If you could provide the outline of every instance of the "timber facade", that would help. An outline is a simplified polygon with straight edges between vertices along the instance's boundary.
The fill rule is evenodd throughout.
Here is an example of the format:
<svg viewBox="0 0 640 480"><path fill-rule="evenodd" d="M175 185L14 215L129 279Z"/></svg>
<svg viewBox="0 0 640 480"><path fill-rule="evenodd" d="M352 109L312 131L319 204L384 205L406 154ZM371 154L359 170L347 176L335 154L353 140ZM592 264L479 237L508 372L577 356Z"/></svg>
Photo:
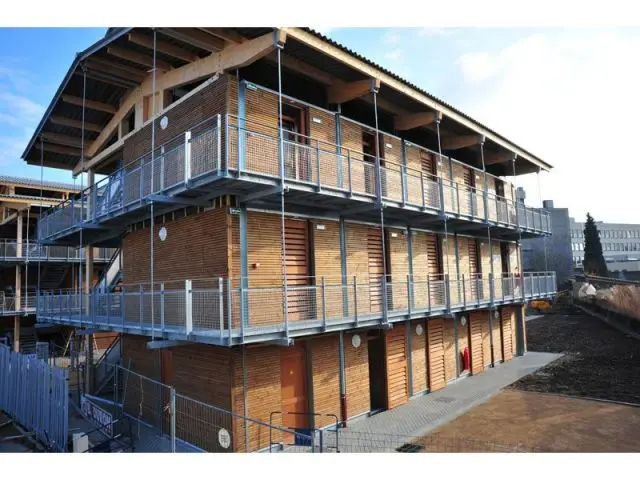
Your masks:
<svg viewBox="0 0 640 480"><path fill-rule="evenodd" d="M38 298L39 321L122 333L122 360L135 371L170 384L192 398L253 419L302 430L352 422L365 415L395 407L526 352L523 303L555 293L553 272L521 273L520 240L551 233L547 212L518 203L507 177L552 168L542 160L428 94L308 29L116 29L82 55L69 71L86 75L86 90L71 78L56 96L23 156L34 164L37 137L73 139L83 132L90 138L86 153L46 149L44 164L88 173L89 188L43 213L38 224L38 239L42 245L117 247L122 251L121 291L87 289L82 293L42 292ZM273 440L255 425L247 428L235 420L225 427L232 435L231 451L252 451L268 448ZM84 107L90 125L60 126L51 117L77 114ZM141 66L151 55L149 40L156 36L156 79ZM95 173L107 176L94 183Z"/></svg>

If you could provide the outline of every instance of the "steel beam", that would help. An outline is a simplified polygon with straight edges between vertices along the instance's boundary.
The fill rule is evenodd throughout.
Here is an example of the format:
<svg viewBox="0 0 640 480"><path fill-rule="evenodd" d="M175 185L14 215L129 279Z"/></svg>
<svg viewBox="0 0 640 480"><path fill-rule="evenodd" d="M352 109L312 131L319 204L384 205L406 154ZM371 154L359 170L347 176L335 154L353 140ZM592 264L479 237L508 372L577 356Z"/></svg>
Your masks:
<svg viewBox="0 0 640 480"><path fill-rule="evenodd" d="M174 347L187 345L191 343L186 341L176 340L155 340L153 341L147 342L147 349L153 350L156 349L161 349Z"/></svg>
<svg viewBox="0 0 640 480"><path fill-rule="evenodd" d="M207 200L194 198L195 199L188 198L167 196L167 195L156 194L148 195L148 200L151 202L169 204L181 205L190 206L194 206L207 207L211 205L211 201Z"/></svg>

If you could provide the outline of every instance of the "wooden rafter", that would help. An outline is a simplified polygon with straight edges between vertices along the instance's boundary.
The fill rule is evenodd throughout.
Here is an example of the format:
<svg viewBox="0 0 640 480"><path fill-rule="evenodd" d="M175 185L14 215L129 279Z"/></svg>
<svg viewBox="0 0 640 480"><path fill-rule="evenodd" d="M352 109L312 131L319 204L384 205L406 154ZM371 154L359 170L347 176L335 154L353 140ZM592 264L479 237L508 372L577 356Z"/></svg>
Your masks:
<svg viewBox="0 0 640 480"><path fill-rule="evenodd" d="M131 88L137 85L136 82L119 77L115 77L110 74L99 71L95 71L89 68L88 68L86 73L86 77L92 79L96 81L126 89ZM84 72L77 71L73 74L77 76L82 76Z"/></svg>
<svg viewBox="0 0 640 480"><path fill-rule="evenodd" d="M183 61L190 62L197 60L199 58L197 55L182 48L165 41L156 38L155 47L157 51ZM152 37L139 33L133 32L128 34L128 39L130 42L153 50L154 46L154 40Z"/></svg>
<svg viewBox="0 0 640 480"><path fill-rule="evenodd" d="M46 146L46 142L51 142L55 144L62 145L69 147L81 147L82 143L80 138L72 136L57 133L49 132L44 132L41 134Z"/></svg>
<svg viewBox="0 0 640 480"><path fill-rule="evenodd" d="M198 48L212 52L217 52L223 50L225 47L225 42L222 38L215 37L207 33L196 28L163 28L158 31L164 34L175 39L192 45Z"/></svg>
<svg viewBox="0 0 640 480"><path fill-rule="evenodd" d="M354 99L359 98L379 89L380 85L380 79L371 78L332 86L328 90L328 103L341 104Z"/></svg>
<svg viewBox="0 0 640 480"><path fill-rule="evenodd" d="M153 56L144 54L114 45L107 48L107 53L115 57L119 58L152 68L154 64ZM172 65L160 59L156 58L155 64L157 69L166 70L171 70Z"/></svg>
<svg viewBox="0 0 640 480"><path fill-rule="evenodd" d="M231 29L227 28L200 28L199 29L222 39L227 42L232 43L242 43L247 40L246 38Z"/></svg>
<svg viewBox="0 0 640 480"><path fill-rule="evenodd" d="M156 77L156 93L167 89L192 82L221 73L228 70L238 68L249 64L273 51L278 43L283 45L286 40L286 34L280 29L240 44L231 45L221 52L216 52L181 67L169 71ZM148 76L142 84L127 95L121 103L120 108L98 136L87 149L87 156L95 157L98 151L110 137L121 121L129 112L134 105L144 97L152 94L152 77ZM85 168L90 168L94 166L100 161L101 157L96 157L93 163L85 164ZM78 173L81 165L76 165L73 173Z"/></svg>
<svg viewBox="0 0 640 480"><path fill-rule="evenodd" d="M429 125L433 123L438 119L442 119L442 113L433 111L431 112L422 112L410 114L402 116L396 116L394 119L394 125L396 130L403 131Z"/></svg>
<svg viewBox="0 0 640 480"><path fill-rule="evenodd" d="M483 142L484 138L482 135L463 135L459 136L455 136L443 137L441 140L441 145L444 150L455 150L476 145L478 145Z"/></svg>
<svg viewBox="0 0 640 480"><path fill-rule="evenodd" d="M484 159L485 165L491 165L500 163L504 163L511 162L515 155L511 152L503 151L499 153L493 152L486 152L484 155Z"/></svg>
<svg viewBox="0 0 640 480"><path fill-rule="evenodd" d="M113 61L103 57L94 56L86 60L87 67L97 70L101 69L104 71L119 76L123 75L126 78L131 78L140 81L146 77L147 73L145 69L119 63Z"/></svg>
<svg viewBox="0 0 640 480"><path fill-rule="evenodd" d="M81 121L59 116L54 115L49 118L50 121L55 124L60 125L81 129L83 128L83 122ZM84 122L84 129L98 133L102 132L102 126L92 123Z"/></svg>
<svg viewBox="0 0 640 480"><path fill-rule="evenodd" d="M107 113L114 114L117 112L117 108L109 104L97 101L85 99L84 102L81 97L79 97L67 94L63 94L61 98L63 102L71 104L82 107L83 105L87 108L100 111Z"/></svg>

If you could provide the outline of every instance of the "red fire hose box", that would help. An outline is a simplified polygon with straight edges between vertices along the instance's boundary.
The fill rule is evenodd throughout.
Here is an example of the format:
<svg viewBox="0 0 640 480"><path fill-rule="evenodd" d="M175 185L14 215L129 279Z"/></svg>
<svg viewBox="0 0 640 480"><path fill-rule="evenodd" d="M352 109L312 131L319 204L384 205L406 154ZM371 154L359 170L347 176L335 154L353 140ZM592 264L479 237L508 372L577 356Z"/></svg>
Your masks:
<svg viewBox="0 0 640 480"><path fill-rule="evenodd" d="M469 370L470 368L470 360L469 351L467 347L465 347L461 355L462 355L462 364L463 366L462 371Z"/></svg>

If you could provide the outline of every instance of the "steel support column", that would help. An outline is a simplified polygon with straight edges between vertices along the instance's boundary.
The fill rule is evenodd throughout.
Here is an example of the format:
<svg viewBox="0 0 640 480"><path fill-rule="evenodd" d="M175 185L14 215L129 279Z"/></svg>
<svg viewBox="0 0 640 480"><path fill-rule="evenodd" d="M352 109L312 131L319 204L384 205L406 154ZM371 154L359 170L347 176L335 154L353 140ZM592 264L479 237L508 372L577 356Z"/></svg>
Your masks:
<svg viewBox="0 0 640 480"><path fill-rule="evenodd" d="M245 149L246 107L246 81L244 80L239 82L238 93L238 107L237 132L238 154L238 171L241 172L246 168ZM226 167L228 171L228 161Z"/></svg>
<svg viewBox="0 0 640 480"><path fill-rule="evenodd" d="M347 250L346 227L346 223L344 217L341 216L339 222L340 253L341 269L341 282L343 289L342 297L343 303L343 316L346 317L349 315L348 288L347 269Z"/></svg>
<svg viewBox="0 0 640 480"><path fill-rule="evenodd" d="M346 426L347 416L346 380L346 365L344 353L344 332L340 330L339 337L339 378L340 400L340 415L343 427Z"/></svg>
<svg viewBox="0 0 640 480"><path fill-rule="evenodd" d="M343 188L343 177L342 152L341 141L342 137L341 126L341 105L337 103L337 111L334 116L335 120L335 127L336 149L336 154L338 155L337 170L337 180L339 188Z"/></svg>

